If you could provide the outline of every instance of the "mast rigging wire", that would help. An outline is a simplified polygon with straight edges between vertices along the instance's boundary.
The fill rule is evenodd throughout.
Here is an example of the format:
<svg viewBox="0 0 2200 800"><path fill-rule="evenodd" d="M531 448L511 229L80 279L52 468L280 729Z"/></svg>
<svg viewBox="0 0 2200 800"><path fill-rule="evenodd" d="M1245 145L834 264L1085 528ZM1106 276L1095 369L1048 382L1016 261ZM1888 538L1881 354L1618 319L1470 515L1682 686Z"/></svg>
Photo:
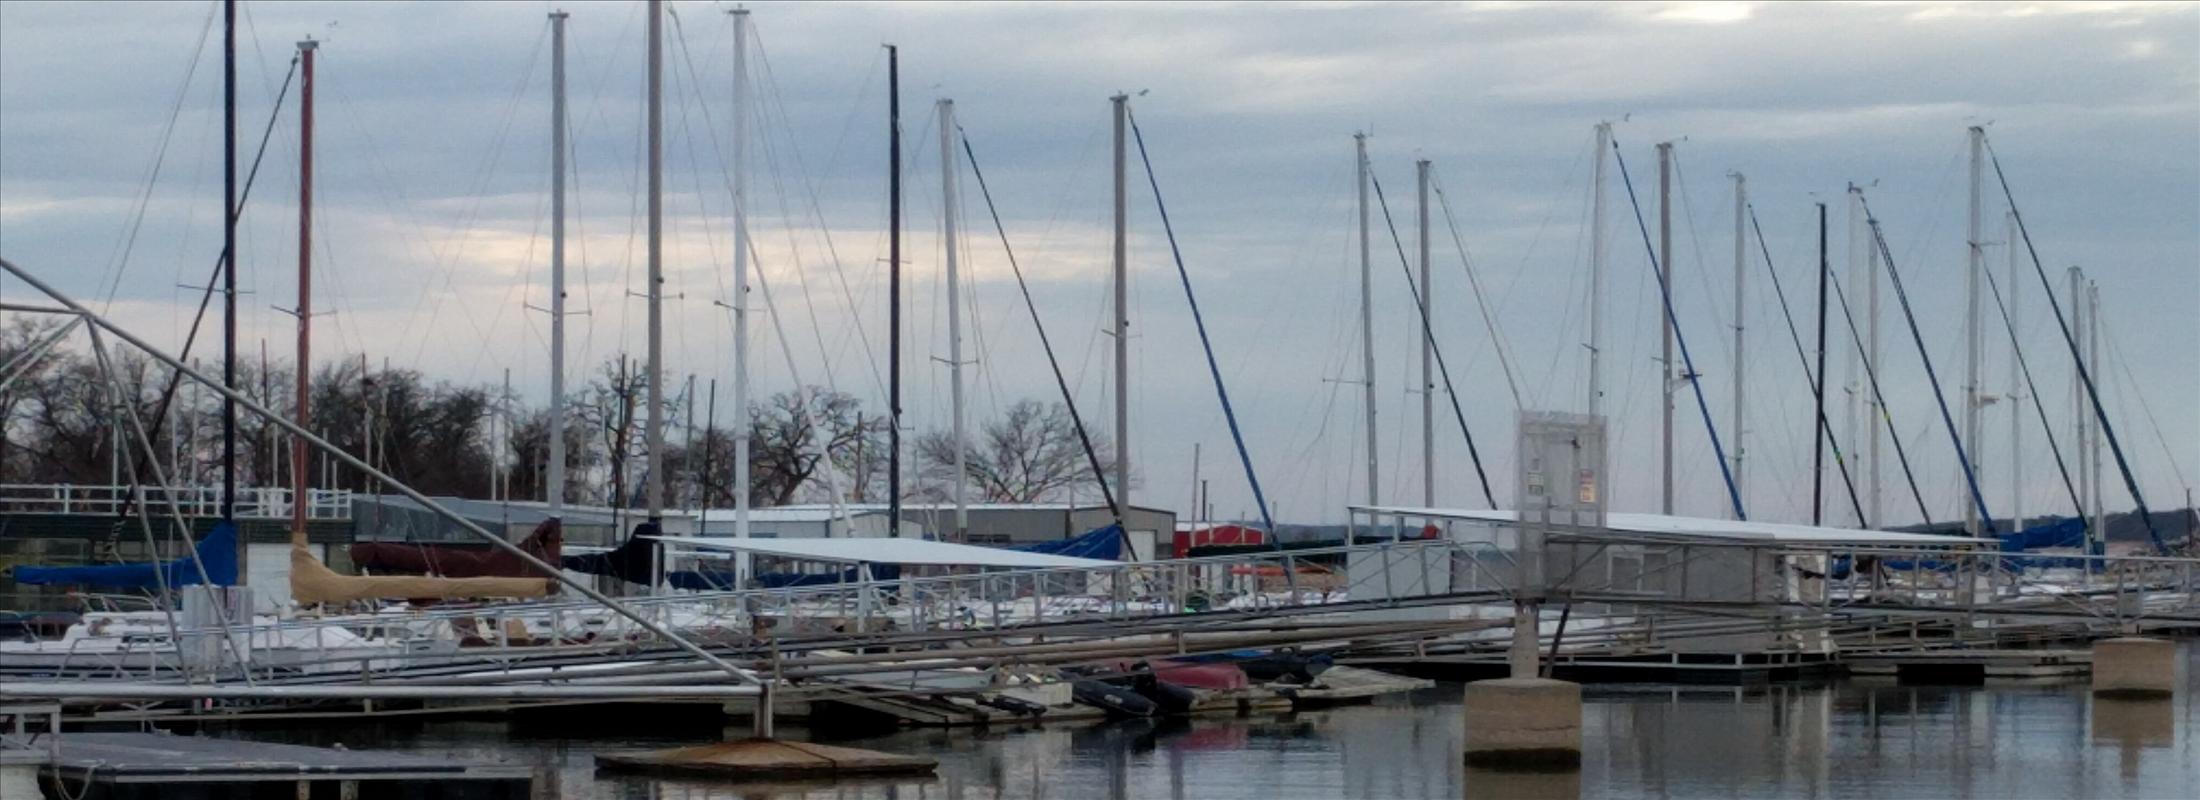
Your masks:
<svg viewBox="0 0 2200 800"><path fill-rule="evenodd" d="M1265 527L1269 531L1271 543L1280 550L1280 532L1276 529L1270 508L1265 498L1230 401L1189 277L1143 138L1142 132L1126 101L1125 114L1137 144L1141 160L1157 205L1157 211L1169 243L1172 256L1183 287L1230 432ZM1286 577L1293 581L1292 588L1296 590L1295 574L1287 570Z"/></svg>
<svg viewBox="0 0 2200 800"><path fill-rule="evenodd" d="M1377 195L1378 203L1392 238L1413 299L1420 330L1430 347L1442 378L1448 399L1468 448L1486 503L1493 509L1498 508L1474 439L1468 426L1440 347L1436 341L1423 296L1414 282L1413 274L1391 214L1384 199L1379 179L1370 164L1368 174ZM1402 437L1403 425L1398 428Z"/></svg>
<svg viewBox="0 0 2200 800"><path fill-rule="evenodd" d="M1674 307L1665 268L1651 243L1649 232L1617 139L1613 137L1612 144L1615 156L1651 265L1662 287L1667 287L1661 294L1661 302L1665 315L1672 325L1674 336L1682 355L1687 379L1697 400L1702 420L1710 439L1737 520L1748 519L1741 498L1705 397Z"/></svg>
<svg viewBox="0 0 2200 800"><path fill-rule="evenodd" d="M1800 363L1814 395L1820 393L1823 376L1813 370L1776 269L1755 214L1754 205L1750 204L1747 208L1751 223L1756 231L1758 241L1775 294ZM1820 407L1816 415L1816 426L1823 431L1834 452L1834 457L1858 520L1864 520L1864 527L1869 528L1872 521L1866 519L1857 497L1857 492L1842 450L1830 426L1830 422ZM1920 510L1929 525L1931 520L1912 478L1911 486ZM1909 475L1906 456L1903 460L1905 475ZM1898 455L1900 451L1899 437L1895 437Z"/></svg>
<svg viewBox="0 0 2200 800"><path fill-rule="evenodd" d="M1860 190L1857 197L1864 210L1877 247L1881 253L1891 283L1923 364L1944 424L1963 470L1964 477L1986 533L1997 534L1992 516L1978 486L1974 469L1961 437L1957 431L1912 309L1904 286L1878 220L1871 212L1868 202Z"/></svg>
<svg viewBox="0 0 2200 800"><path fill-rule="evenodd" d="M966 131L958 123L956 131L979 187L987 209L994 223L1012 272L1038 335L1039 340L1067 409L1085 456L1115 524L1120 527L1123 523L1123 511L1108 483L1106 474L1061 368L1005 231L1005 227L994 203Z"/></svg>
<svg viewBox="0 0 2200 800"><path fill-rule="evenodd" d="M2042 264L1995 150L1990 140L1984 140L1989 157L2014 219L2057 322L2105 437L2108 441L2119 471L2134 502L2136 510L2158 552L2167 552L2167 548L2159 533L2120 443L2101 403L2097 386L2079 348Z"/></svg>
<svg viewBox="0 0 2200 800"><path fill-rule="evenodd" d="M1509 353L1510 345L1501 334L1487 301L1487 296L1479 280L1478 272L1469 256L1440 182L1432 166L1431 182L1472 291L1502 368L1517 411L1525 408Z"/></svg>
<svg viewBox="0 0 2200 800"><path fill-rule="evenodd" d="M1990 270L1981 269L2012 344L2012 352L2026 384L2062 480L2083 529L2089 529L2092 524L2080 499L2055 437L2055 433L2026 359L2012 318ZM2013 532L2023 530L2023 519L2012 519ZM2012 459L2021 457L2020 453L2012 452Z"/></svg>

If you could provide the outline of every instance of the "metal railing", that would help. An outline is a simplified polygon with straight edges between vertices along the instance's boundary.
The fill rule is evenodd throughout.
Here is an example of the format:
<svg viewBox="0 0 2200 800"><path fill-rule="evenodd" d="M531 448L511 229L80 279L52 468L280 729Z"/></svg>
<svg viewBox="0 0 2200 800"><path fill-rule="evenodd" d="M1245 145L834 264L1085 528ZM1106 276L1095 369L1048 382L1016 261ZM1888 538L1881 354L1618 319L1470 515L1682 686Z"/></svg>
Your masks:
<svg viewBox="0 0 2200 800"><path fill-rule="evenodd" d="M0 484L0 512L96 515L113 515L122 511L141 487L121 485L26 484ZM144 497L156 513L164 513L171 503L186 517L220 516L222 496L221 487L173 487L143 486ZM292 515L294 493L291 489L271 487L239 487L236 498L235 516L244 519L288 520ZM340 521L351 519L354 491L344 489L309 489L307 496L307 519Z"/></svg>

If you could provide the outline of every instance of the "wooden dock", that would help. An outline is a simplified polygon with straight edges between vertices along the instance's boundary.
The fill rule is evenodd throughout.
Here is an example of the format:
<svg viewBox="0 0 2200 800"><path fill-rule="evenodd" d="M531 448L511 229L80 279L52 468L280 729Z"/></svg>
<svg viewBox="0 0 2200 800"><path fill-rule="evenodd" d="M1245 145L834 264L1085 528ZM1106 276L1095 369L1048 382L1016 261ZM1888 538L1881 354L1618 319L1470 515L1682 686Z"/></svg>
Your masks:
<svg viewBox="0 0 2200 800"><path fill-rule="evenodd" d="M432 800L523 800L531 795L532 771L524 767L471 764L409 754L333 749L274 743L151 733L60 733L57 759L43 770L42 780L50 784L58 778L68 797L95 800L179 799L249 797L272 795L355 800L396 800L400 798L428 798ZM42 736L30 746L45 746Z"/></svg>
<svg viewBox="0 0 2200 800"><path fill-rule="evenodd" d="M2084 676L2091 673L2091 653L2085 650L2043 649L1941 649L1931 650L1846 655L1841 660L1851 674L1863 676L1891 676L1899 679L1964 681L2050 679Z"/></svg>

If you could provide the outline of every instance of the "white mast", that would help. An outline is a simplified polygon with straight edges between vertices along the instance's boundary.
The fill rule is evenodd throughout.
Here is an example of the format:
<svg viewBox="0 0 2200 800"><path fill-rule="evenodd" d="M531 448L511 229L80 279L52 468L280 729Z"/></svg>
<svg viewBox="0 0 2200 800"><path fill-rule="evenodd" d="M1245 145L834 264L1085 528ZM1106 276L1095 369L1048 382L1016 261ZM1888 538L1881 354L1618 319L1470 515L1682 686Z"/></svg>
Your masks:
<svg viewBox="0 0 2200 800"><path fill-rule="evenodd" d="M1119 94L1111 97L1113 120L1113 284L1114 298L1113 343L1115 351L1115 393L1116 475L1114 491L1118 509L1127 508L1130 503L1130 430L1128 424L1128 387L1129 375L1127 295L1127 160L1126 139L1127 95Z"/></svg>
<svg viewBox="0 0 2200 800"><path fill-rule="evenodd" d="M2014 212L2006 217L2007 232L2005 242L2008 255L2008 289L2004 302L2012 337L2009 398L2010 402L2010 448L2008 456L2011 467L2011 481L2010 510L2013 530L2020 531L2024 528L2023 493L2024 480L2023 473L2024 456L2022 446L2023 415L2020 410L2024 394L2023 377L2016 360L2020 357L2019 331L2019 288L2022 282L2019 276L2018 234Z"/></svg>
<svg viewBox="0 0 2200 800"><path fill-rule="evenodd" d="M2106 436L2097 431L2089 443L2089 483L2092 488L2090 503L2093 521L2092 528L2103 543L2107 540L2106 518L2104 505L2102 445ZM2099 295L2097 282L2088 281L2085 300L2087 307L2087 366L2089 371L2099 370L2101 364L2101 348Z"/></svg>
<svg viewBox="0 0 2200 800"><path fill-rule="evenodd" d="M1589 345L1587 413L1592 416L1600 415L1602 406L1601 353L1603 346L1604 246L1605 220L1606 152L1611 149L1611 127L1609 122L1601 122L1595 127L1596 143L1592 161L1592 197L1590 262Z"/></svg>
<svg viewBox="0 0 2200 800"><path fill-rule="evenodd" d="M1984 267L1981 245L1982 227L1983 155L1984 132L1982 127L1972 126L1969 130L1970 152L1970 187L1967 236L1966 295L1965 329L1966 353L1963 407L1963 445L1975 451L1980 441L1980 370L1981 342L1979 328L1979 279ZM1964 503L1965 532L1975 538L1980 535L1981 525L1976 503ZM1963 478L1968 481L1984 466L1974 458Z"/></svg>
<svg viewBox="0 0 2200 800"><path fill-rule="evenodd" d="M1423 465L1423 507L1435 507L1435 467L1434 396L1436 383L1432 368L1433 330L1432 326L1427 334L1421 337ZM1420 274L1419 309L1424 325L1433 326L1430 233L1429 194L1431 162L1424 159L1416 162L1418 182L1418 209Z"/></svg>
<svg viewBox="0 0 2200 800"><path fill-rule="evenodd" d="M1668 311L1671 301L1672 247L1671 242L1671 204L1672 142L1664 142L1656 146L1659 164L1659 214L1660 310L1662 347L1660 360L1662 445L1661 452L1661 513L1671 515L1675 512L1674 473L1674 393L1679 381L1673 370L1674 333L1672 316Z"/></svg>
<svg viewBox="0 0 2200 800"><path fill-rule="evenodd" d="M748 297L749 291L749 237L746 224L746 160L748 125L748 87L746 48L750 12L743 8L729 10L734 26L734 73L732 151L734 264L734 404L735 408L733 493L735 501L735 537L745 539L751 535L751 500L749 492L751 445L748 417L750 400L749 373ZM737 573L745 573L747 557L744 553L737 561Z"/></svg>
<svg viewBox="0 0 2200 800"><path fill-rule="evenodd" d="M1860 410L1867 418L1872 412L1872 396L1859 381L1863 357L1857 348L1844 348L1845 379L1842 393L1843 441L1848 442L1851 453L1861 453L1859 430L1865 426L1859 419ZM1852 184L1849 188L1849 206L1848 285L1853 289L1870 278L1867 273L1870 263L1863 243L1867 228L1861 209L1861 190ZM1877 508L1872 508L1870 520L1878 521ZM1867 520L1858 519L1855 527L1865 527Z"/></svg>
<svg viewBox="0 0 2200 800"><path fill-rule="evenodd" d="M1880 355L1879 326L1880 321L1878 272L1880 255L1862 203L1862 189L1852 184L1850 188L1852 229L1852 251L1862 248L1863 280L1867 299L1865 328L1866 352L1863 358L1867 368L1878 365ZM1864 397L1867 474L1867 513L1870 524L1885 526L1882 514L1881 440L1885 413L1877 390Z"/></svg>
<svg viewBox="0 0 2200 800"><path fill-rule="evenodd" d="M661 0L649 0L647 34L647 286L646 446L645 473L646 515L650 523L660 523L663 510L663 484L660 466L663 447L662 327L661 312L662 284L662 19Z"/></svg>
<svg viewBox="0 0 2200 800"><path fill-rule="evenodd" d="M960 287L956 225L957 195L955 185L958 169L954 145L953 100L941 99L937 103L940 133L943 211L942 215L947 289L954 468L953 498L955 504L954 541L963 543L967 538L966 459L963 368L960 311ZM1118 354L1120 355L1122 315L1118 312ZM1118 303L1121 297L1120 266L1118 261ZM1122 411L1119 404L1118 412L1120 425ZM1119 437L1128 433L1119 430Z"/></svg>
<svg viewBox="0 0 2200 800"><path fill-rule="evenodd" d="M2072 378L2073 420L2075 424L2073 453L2079 467L2077 471L2077 506L2075 513L2082 518L2086 516L2090 507L2089 499L2093 492L2084 454L2090 451L2088 442L2090 422L2082 375L2074 368ZM2068 271L2072 334L2076 340L2076 352L2083 353L2087 336L2086 321L2090 315L2083 300L2084 277L2081 267L2071 266ZM2095 542L2100 535L2099 529L2089 527L2087 536L2089 545Z"/></svg>
<svg viewBox="0 0 2200 800"><path fill-rule="evenodd" d="M552 175L553 179L551 264L550 345L551 352L548 457L545 473L545 489L549 517L562 518L565 480L564 400L565 290L564 260L567 128L565 66L565 22L569 15L561 10L551 13L553 48L552 75Z"/></svg>
<svg viewBox="0 0 2200 800"><path fill-rule="evenodd" d="M1734 174L1734 302L1733 415L1733 477L1736 493L1745 497L1744 469L1746 409L1745 402L1745 373L1746 261L1745 236L1746 177L1738 172Z"/></svg>
<svg viewBox="0 0 2200 800"><path fill-rule="evenodd" d="M1369 213L1369 172L1364 133L1356 133L1354 137L1356 148L1356 166L1358 182L1358 213L1361 278L1361 322L1363 346L1363 380L1365 415L1367 502L1371 505L1380 503L1374 359Z"/></svg>

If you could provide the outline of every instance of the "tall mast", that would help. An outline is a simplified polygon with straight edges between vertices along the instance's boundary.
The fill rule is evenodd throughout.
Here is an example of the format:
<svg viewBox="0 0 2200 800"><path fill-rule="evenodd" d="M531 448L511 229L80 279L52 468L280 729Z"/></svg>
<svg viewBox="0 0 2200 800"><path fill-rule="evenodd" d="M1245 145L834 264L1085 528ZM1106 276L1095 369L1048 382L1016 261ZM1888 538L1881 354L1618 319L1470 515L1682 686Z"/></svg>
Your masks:
<svg viewBox="0 0 2200 800"><path fill-rule="evenodd" d="M1606 154L1612 148L1610 123L1604 122L1595 126L1596 144L1592 162L1592 206L1590 230L1590 277L1588 383L1587 413L1592 416L1600 415L1602 406L1601 353L1603 346L1602 318L1603 314Z"/></svg>
<svg viewBox="0 0 2200 800"><path fill-rule="evenodd" d="M2104 502L2102 445L2106 437L2105 427L2100 434L2095 435L2089 443L2088 458L2089 482L2093 489L2090 499L2092 523L2090 527L2105 545L2107 538ZM2099 294L2097 282L2089 281L2084 301L2087 307L2086 323L2087 331L2087 369L2099 370L2101 346ZM2097 395L2088 395L2096 404L2095 412L2100 413Z"/></svg>
<svg viewBox="0 0 2200 800"><path fill-rule="evenodd" d="M1979 284L1983 268L1982 229L1983 155L1984 132L1982 127L1972 125L1969 129L1970 187L1967 226L1965 340L1966 352L1963 412L1964 443L1975 450L1980 442L1980 374L1981 342L1979 325L1980 307ZM1965 535L1979 537L1981 520L1975 503L1965 503ZM1975 471L1985 465L1973 463L1970 468Z"/></svg>
<svg viewBox="0 0 2200 800"><path fill-rule="evenodd" d="M1679 381L1674 372L1674 335L1672 314L1661 314L1661 422L1662 426L1661 469L1661 513L1671 515L1675 512L1674 475L1674 393ZM1659 261L1666 266L1659 273L1661 299L1666 308L1671 308L1671 275L1674 263L1671 239L1671 197L1672 143L1666 142L1656 146L1659 163Z"/></svg>
<svg viewBox="0 0 2200 800"><path fill-rule="evenodd" d="M663 447L662 327L661 310L662 284L662 21L661 0L649 0L647 32L647 216L647 306L646 431L645 485L647 521L661 524L664 499L660 466Z"/></svg>
<svg viewBox="0 0 2200 800"><path fill-rule="evenodd" d="M298 43L300 62L300 153L297 304L296 407L294 422L303 427L311 428L310 400L311 258L311 212L313 155L314 64L317 42L309 39ZM306 539L306 523L310 492L308 447L304 437L292 437L292 543L302 545Z"/></svg>
<svg viewBox="0 0 2200 800"><path fill-rule="evenodd" d="M1746 178L1739 172L1734 174L1734 339L1733 412L1734 450L1732 458L1735 491L1746 496L1744 482L1746 473L1743 468L1746 449L1745 362L1745 316L1746 255L1745 236Z"/></svg>
<svg viewBox="0 0 2200 800"><path fill-rule="evenodd" d="M223 221L224 227L224 339L223 384L226 389L235 389L237 265L236 230L237 207L236 194L236 93L235 0L224 0L224 179L225 201ZM220 502L221 519L233 524L236 490L236 402L225 394L222 402L223 488ZM236 538L237 586L248 585L248 549L245 537L239 534Z"/></svg>
<svg viewBox="0 0 2200 800"><path fill-rule="evenodd" d="M553 52L552 69L552 171L553 185L552 210L550 338L551 355L548 448L548 462L545 472L545 493L549 516L554 519L562 518L564 498L566 451L564 436L565 292L564 258L567 130L565 69L565 22L569 15L562 11L551 12Z"/></svg>
<svg viewBox="0 0 2200 800"><path fill-rule="evenodd" d="M887 44L889 67L889 301L890 305L889 428L889 527L892 535L898 536L901 517L901 334L902 330L901 315L901 160L898 82L898 47Z"/></svg>
<svg viewBox="0 0 2200 800"><path fill-rule="evenodd" d="M2087 516L2091 497L2096 491L2085 455L2091 451L2089 439L2090 421L2082 374L2074 369L2072 391L2075 451L2078 455L2077 486L2078 501L2075 513L2082 518ZM2073 356L2082 356L2087 333L2086 322L2090 315L2083 299L2084 276L2081 267L2073 266L2068 269L2069 292L2071 312L2070 330L2074 338ZM2105 542L2098 529L2088 526L2089 544Z"/></svg>
<svg viewBox="0 0 2200 800"><path fill-rule="evenodd" d="M1860 380L1863 356L1857 348L1837 348L1843 350L1844 378L1841 397L1843 426L1840 441L1849 442L1851 452L1862 452L1857 449L1863 423L1860 419L1860 409L1869 410L1869 396ZM1864 224L1860 209L1860 193L1852 191L1849 196L1849 222L1847 256L1848 285L1853 287L1870 278L1865 272L1867 265L1864 249L1858 245ZM1862 529L1867 524L1864 519L1858 519L1855 526ZM1861 503L1851 503L1851 509L1859 508Z"/></svg>
<svg viewBox="0 0 2200 800"><path fill-rule="evenodd" d="M1129 362L1127 296L1127 156L1126 135L1127 95L1117 94L1111 98L1113 129L1113 282L1114 302L1113 339L1115 362L1115 495L1119 509L1130 505L1130 438L1128 400ZM958 432L957 441L962 441Z"/></svg>
<svg viewBox="0 0 2200 800"><path fill-rule="evenodd" d="M1370 254L1369 177L1364 133L1356 133L1354 137L1356 148L1356 168L1358 183L1358 218L1360 251L1361 317L1363 352L1363 381L1365 418L1367 502L1371 505L1380 503L1373 336L1371 260Z"/></svg>
<svg viewBox="0 0 2200 800"><path fill-rule="evenodd" d="M1815 427L1813 458L1812 525L1818 525L1823 523L1822 505L1824 482L1824 452L1828 430L1825 413L1825 390L1827 383L1825 365L1826 350L1825 346L1828 291L1830 280L1830 263L1827 251L1828 229L1826 204L1817 203L1819 222L1819 277L1815 380L1814 385Z"/></svg>
<svg viewBox="0 0 2200 800"><path fill-rule="evenodd" d="M735 463L732 481L735 506L735 537L745 539L751 535L751 499L749 490L751 451L750 427L748 423L750 385L748 311L750 246L747 228L746 183L746 157L748 146L748 87L746 46L749 36L749 10L742 8L729 10L734 26L734 66L732 151L734 254L734 389L735 416L733 434ZM748 559L745 554L736 559L739 573L744 573Z"/></svg>
<svg viewBox="0 0 2200 800"><path fill-rule="evenodd" d="M2024 527L2023 498L2023 471L2024 457L2022 447L2023 415L2016 412L2024 392L2023 373L2018 366L2021 350L2018 334L2020 281L2016 223L2014 213L2006 214L2006 229L2005 244L2008 256L2009 287L2005 304L2011 335L2011 365L2009 399L2011 403L2010 450L2008 455L2011 471L2011 527L2013 531L2022 531Z"/></svg>
<svg viewBox="0 0 2200 800"><path fill-rule="evenodd" d="M1848 189L1851 200L1852 249L1861 248L1865 251L1862 259L1865 269L1862 277L1867 293L1866 351L1861 358L1867 377L1880 362L1879 251L1872 244L1872 234L1863 208L1862 189L1852 184ZM1868 521L1883 525L1881 502L1882 486L1881 467L1882 429L1887 415L1876 388L1866 400L1866 415L1865 424L1867 471Z"/></svg>
<svg viewBox="0 0 2200 800"><path fill-rule="evenodd" d="M954 542L966 542L968 529L966 487L966 444L960 302L959 262L956 211L958 207L955 185L958 169L954 145L953 100L941 98L938 102L941 147L943 247L945 253L949 334L949 362L951 381L952 431L954 447L954 469L953 498L955 503ZM1120 359L1121 318L1118 314L1118 351ZM1121 288L1118 282L1118 300L1120 304ZM1118 259L1118 281L1121 267ZM1119 423L1122 411L1118 405Z"/></svg>
<svg viewBox="0 0 2200 800"><path fill-rule="evenodd" d="M1435 508L1435 464L1434 397L1436 382L1432 367L1433 339L1430 334L1421 337L1423 465L1423 506ZM1424 159L1416 162L1418 185L1418 252L1420 263L1420 313L1424 324L1433 324L1431 315L1432 292L1429 196L1431 161Z"/></svg>

